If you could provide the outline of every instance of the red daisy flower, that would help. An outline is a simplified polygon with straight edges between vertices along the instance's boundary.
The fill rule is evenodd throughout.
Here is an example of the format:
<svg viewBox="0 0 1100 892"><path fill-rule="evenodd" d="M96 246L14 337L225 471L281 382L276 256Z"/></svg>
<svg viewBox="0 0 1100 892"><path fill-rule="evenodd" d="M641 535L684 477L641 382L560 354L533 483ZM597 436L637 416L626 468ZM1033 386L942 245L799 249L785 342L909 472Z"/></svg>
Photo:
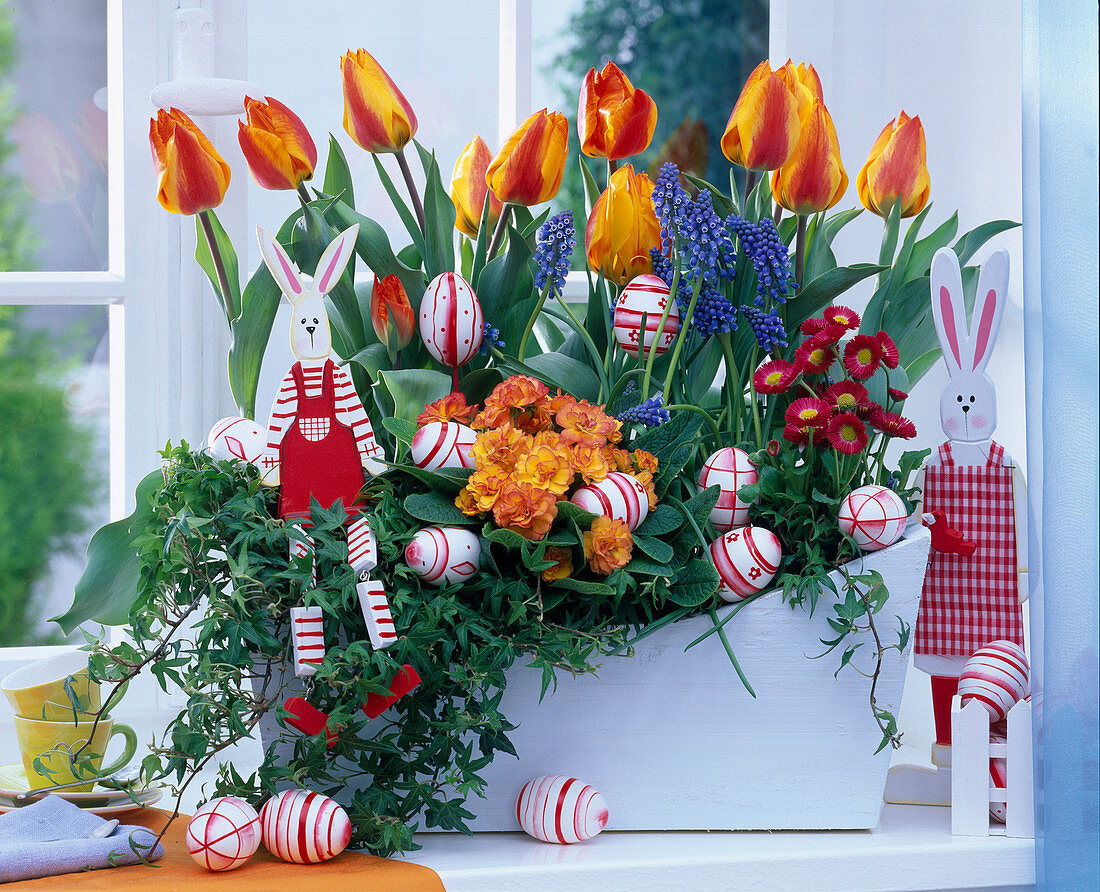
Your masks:
<svg viewBox="0 0 1100 892"><path fill-rule="evenodd" d="M789 425L808 426L818 427L825 423L829 416L831 407L828 403L821 399L814 397L804 397L793 401L786 411L785 420Z"/></svg>
<svg viewBox="0 0 1100 892"><path fill-rule="evenodd" d="M830 347L837 344L847 331L844 326L829 322L808 340L816 347Z"/></svg>
<svg viewBox="0 0 1100 892"><path fill-rule="evenodd" d="M917 432L914 422L897 413L888 411L876 404L871 409L868 419L873 426L889 436L904 439L910 439L916 436Z"/></svg>
<svg viewBox="0 0 1100 892"><path fill-rule="evenodd" d="M892 338L884 331L879 331L876 336L882 356L882 362L888 369L894 369L898 367L900 356L898 348Z"/></svg>
<svg viewBox="0 0 1100 892"><path fill-rule="evenodd" d="M823 318L815 318L804 319L799 328L801 333L808 336L814 335L824 329L828 322Z"/></svg>
<svg viewBox="0 0 1100 892"><path fill-rule="evenodd" d="M870 401L868 392L864 386L855 381L843 380L829 386L821 393L821 397L839 412L858 412L867 407Z"/></svg>
<svg viewBox="0 0 1100 892"><path fill-rule="evenodd" d="M816 429L808 425L800 426L796 424L786 424L782 431L783 438L794 445L801 446L810 442L810 439Z"/></svg>
<svg viewBox="0 0 1100 892"><path fill-rule="evenodd" d="M796 352L796 362L805 373L825 373L836 359L836 352L832 347L816 345L812 338L799 346Z"/></svg>
<svg viewBox="0 0 1100 892"><path fill-rule="evenodd" d="M825 310L823 317L828 323L842 326L846 330L857 330L860 324L860 316L854 311L847 307L840 305L834 305Z"/></svg>
<svg viewBox="0 0 1100 892"><path fill-rule="evenodd" d="M754 387L758 393L766 394L786 392L799 373L798 369L794 364L781 360L770 360L759 367L754 376Z"/></svg>
<svg viewBox="0 0 1100 892"><path fill-rule="evenodd" d="M852 377L858 380L863 380L871 377L878 369L882 363L882 352L878 339L870 335L860 334L853 337L845 346L843 357L844 366Z"/></svg>
<svg viewBox="0 0 1100 892"><path fill-rule="evenodd" d="M901 402L907 399L909 395L908 393L895 388L888 388L887 391L892 400Z"/></svg>
<svg viewBox="0 0 1100 892"><path fill-rule="evenodd" d="M827 435L830 445L839 452L845 454L854 454L863 450L868 442L868 436L864 423L853 413L842 413L833 417L828 424Z"/></svg>

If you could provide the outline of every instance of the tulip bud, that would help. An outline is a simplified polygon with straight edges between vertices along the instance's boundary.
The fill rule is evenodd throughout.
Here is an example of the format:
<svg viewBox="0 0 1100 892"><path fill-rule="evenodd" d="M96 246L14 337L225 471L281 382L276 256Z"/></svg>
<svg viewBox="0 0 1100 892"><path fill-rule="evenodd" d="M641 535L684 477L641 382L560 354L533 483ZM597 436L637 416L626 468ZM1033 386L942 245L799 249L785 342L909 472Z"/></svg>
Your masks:
<svg viewBox="0 0 1100 892"><path fill-rule="evenodd" d="M568 148L568 122L564 115L544 109L529 116L508 139L492 160L486 172L486 184L501 201L530 207L550 200L557 194L563 174Z"/></svg>
<svg viewBox="0 0 1100 892"><path fill-rule="evenodd" d="M772 170L784 164L794 151L798 143L800 131L799 99L781 75L772 71L766 59L751 73L733 109L721 141L723 153L733 163L754 171Z"/></svg>
<svg viewBox="0 0 1100 892"><path fill-rule="evenodd" d="M708 129L702 119L698 118L693 121L685 116L684 120L670 135L658 150L648 169L648 173L651 179L656 180L660 175L661 169L665 163L674 163L681 172L681 184L687 188L687 181L683 179L683 174L688 173L698 177L704 177L707 167L709 150Z"/></svg>
<svg viewBox="0 0 1100 892"><path fill-rule="evenodd" d="M772 191L774 200L781 206L795 214L803 215L825 210L835 205L843 195L848 185L848 179L840 157L839 144L831 117L823 104L814 100L803 122L799 142L791 158L772 174Z"/></svg>
<svg viewBox="0 0 1100 892"><path fill-rule="evenodd" d="M372 325L378 338L391 352L395 352L408 344L412 338L415 325L415 315L401 281L396 275L391 274L380 279L376 278L372 287L370 302L370 312Z"/></svg>
<svg viewBox="0 0 1100 892"><path fill-rule="evenodd" d="M417 129L417 119L408 101L375 59L364 48L354 52L348 51L341 60L344 102L343 127L359 146L370 153L398 153L412 139Z"/></svg>
<svg viewBox="0 0 1100 892"><path fill-rule="evenodd" d="M861 203L869 210L884 218L889 215L895 203L901 202L900 217L907 218L919 213L927 204L930 193L930 179L927 167L925 137L919 116L911 118L904 111L884 127L870 151L867 161L857 175L857 189Z"/></svg>
<svg viewBox="0 0 1100 892"><path fill-rule="evenodd" d="M792 90L799 102L800 113L806 112L809 99L815 99L819 102L823 102L823 90L819 75L811 64L800 63L796 67L791 59L775 71Z"/></svg>
<svg viewBox="0 0 1100 892"><path fill-rule="evenodd" d="M312 177L317 159L316 147L303 122L285 105L269 96L264 103L246 96L244 103L247 121L239 121L238 140L253 177L262 188L274 190L296 189L300 183Z"/></svg>
<svg viewBox="0 0 1100 892"><path fill-rule="evenodd" d="M463 149L455 164L451 183L450 196L456 208L455 228L475 240L477 236L486 198L490 201L488 224L490 228L494 226L502 210L502 203L488 188L486 181L486 172L492 159L492 154L480 136L476 136Z"/></svg>
<svg viewBox="0 0 1100 892"><path fill-rule="evenodd" d="M645 174L635 174L632 164L613 172L607 188L597 200L588 219L585 237L587 257L593 271L602 273L606 279L621 285L639 275L652 272L650 249L661 247L661 234L652 199L654 184Z"/></svg>
<svg viewBox="0 0 1100 892"><path fill-rule="evenodd" d="M53 204L67 201L73 197L82 183L85 169L75 149L50 119L38 112L30 112L19 117L12 126L11 131L21 160L24 188L39 202Z"/></svg>
<svg viewBox="0 0 1100 892"><path fill-rule="evenodd" d="M651 142L657 119L657 109L653 100L645 91L636 89L627 77L614 63L609 61L600 73L590 68L581 88L578 115L578 128L582 152L588 156L618 160L645 151Z"/></svg>
<svg viewBox="0 0 1100 892"><path fill-rule="evenodd" d="M156 117L151 119L149 139L158 178L158 200L165 209L173 213L191 215L218 206L222 201L230 181L231 170L209 140L187 115L173 107L170 111L158 110Z"/></svg>

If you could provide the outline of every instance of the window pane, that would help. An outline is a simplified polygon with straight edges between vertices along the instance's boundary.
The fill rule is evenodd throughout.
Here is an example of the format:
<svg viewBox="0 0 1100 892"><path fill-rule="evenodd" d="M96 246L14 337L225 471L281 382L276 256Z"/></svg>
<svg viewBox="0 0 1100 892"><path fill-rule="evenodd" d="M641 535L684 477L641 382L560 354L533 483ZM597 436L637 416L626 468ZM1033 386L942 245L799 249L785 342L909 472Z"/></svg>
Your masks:
<svg viewBox="0 0 1100 892"><path fill-rule="evenodd" d="M61 643L60 631L47 618L63 613L72 601L74 586L83 569L85 550L93 531L108 520L109 404L107 313L106 307L4 307L0 307L0 358L5 372L0 380L0 514L0 646Z"/></svg>
<svg viewBox="0 0 1100 892"><path fill-rule="evenodd" d="M0 233L0 270L105 270L107 263L107 231L106 3L48 3L37 0L0 0Z"/></svg>
<svg viewBox="0 0 1100 892"><path fill-rule="evenodd" d="M428 149L435 149L445 186L449 184L454 163L464 145L478 134L495 150L497 141L499 31L498 4L474 0L459 0L445 4L424 0L395 4L367 3L313 4L305 16L300 0L251 0L248 5L248 79L301 116L317 145L322 172L331 132L344 148L352 173L357 208L387 229L396 250L410 241L380 182L372 158L349 138L342 126L343 106L339 61L344 52L363 47L376 58L411 104L418 120L417 140ZM267 192L250 182L250 222L273 228L298 206L292 194ZM380 160L404 198L408 196L393 156L380 155ZM422 182L421 166L413 145L405 153L417 180ZM258 248L250 239L250 269L259 263ZM318 176L311 185L321 188L322 178Z"/></svg>

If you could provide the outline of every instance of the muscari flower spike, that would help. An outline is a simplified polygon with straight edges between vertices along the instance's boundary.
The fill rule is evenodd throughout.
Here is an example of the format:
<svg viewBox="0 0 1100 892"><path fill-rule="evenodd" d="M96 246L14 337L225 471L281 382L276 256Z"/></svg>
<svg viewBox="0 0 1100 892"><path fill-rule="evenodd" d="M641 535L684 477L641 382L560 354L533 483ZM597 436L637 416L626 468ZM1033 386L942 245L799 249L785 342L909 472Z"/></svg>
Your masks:
<svg viewBox="0 0 1100 892"><path fill-rule="evenodd" d="M505 347L505 342L501 337L499 329L493 326L486 320L483 325L483 332L482 343L477 353L484 355L488 355L490 346L502 351Z"/></svg>
<svg viewBox="0 0 1100 892"><path fill-rule="evenodd" d="M757 307L764 308L769 298L776 303L782 304L786 302L790 290L798 286L792 281L789 253L779 236L772 218L766 217L758 223L754 224L733 213L723 222L727 230L736 234L746 255L750 260L757 275L757 294L753 301Z"/></svg>
<svg viewBox="0 0 1100 892"><path fill-rule="evenodd" d="M663 407L663 395L657 394L636 406L629 408L618 415L617 419L626 423L638 424L648 427L652 427L667 423L670 419L669 411Z"/></svg>
<svg viewBox="0 0 1100 892"><path fill-rule="evenodd" d="M570 267L573 251L576 245L576 234L571 210L564 210L547 220L540 229L534 257L537 268L534 280L535 287L540 290L549 285L553 290L561 294Z"/></svg>

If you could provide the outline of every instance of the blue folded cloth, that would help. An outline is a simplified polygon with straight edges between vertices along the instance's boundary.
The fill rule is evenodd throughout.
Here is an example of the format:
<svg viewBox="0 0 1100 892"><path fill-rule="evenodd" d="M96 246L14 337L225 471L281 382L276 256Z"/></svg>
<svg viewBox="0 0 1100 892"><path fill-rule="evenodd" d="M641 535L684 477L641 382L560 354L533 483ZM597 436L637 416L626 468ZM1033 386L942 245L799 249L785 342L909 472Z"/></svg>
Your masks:
<svg viewBox="0 0 1100 892"><path fill-rule="evenodd" d="M120 825L106 838L87 838L89 834L107 821L58 796L49 795L35 803L0 815L0 883L51 876L86 870L133 864L142 860L156 860L163 856L164 850L160 843L150 850L156 834L144 827Z"/></svg>

